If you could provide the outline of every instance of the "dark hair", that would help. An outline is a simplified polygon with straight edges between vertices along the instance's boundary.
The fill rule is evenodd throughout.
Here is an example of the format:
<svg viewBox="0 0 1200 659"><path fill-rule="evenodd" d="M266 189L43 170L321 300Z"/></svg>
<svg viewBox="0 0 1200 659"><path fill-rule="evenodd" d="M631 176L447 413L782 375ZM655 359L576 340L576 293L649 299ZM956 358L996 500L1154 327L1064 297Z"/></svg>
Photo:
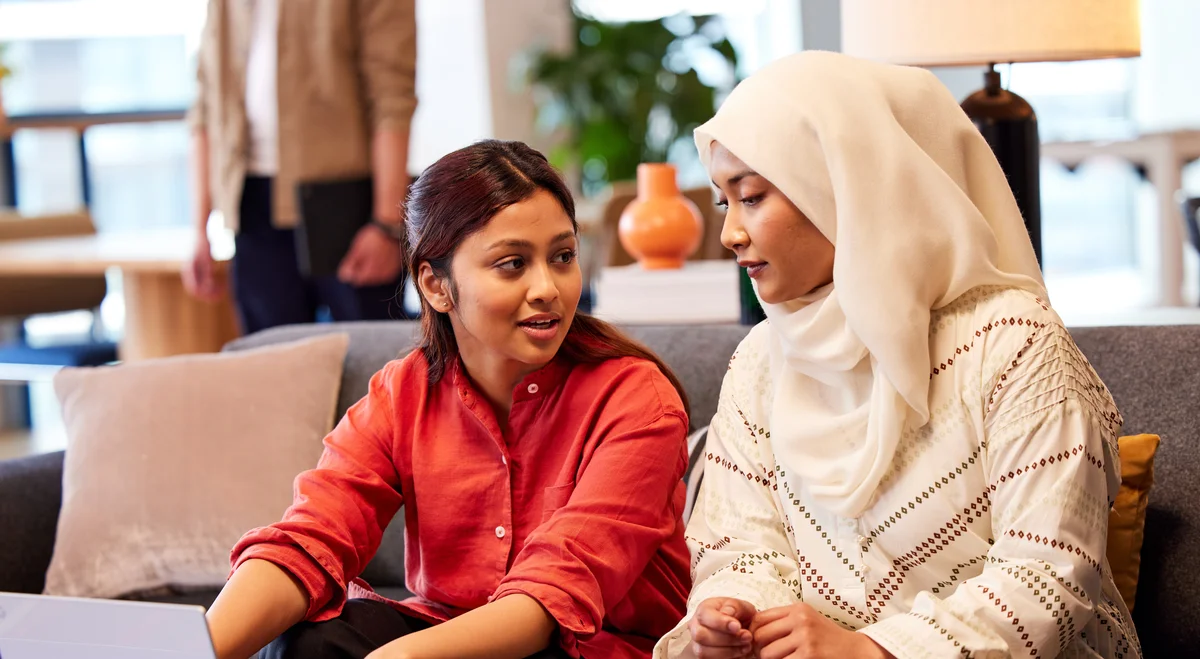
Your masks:
<svg viewBox="0 0 1200 659"><path fill-rule="evenodd" d="M427 262L438 277L449 278L451 260L456 249L467 237L483 228L490 219L506 207L528 199L539 190L545 190L556 198L578 232L574 201L563 179L542 154L524 143L515 141L484 140L444 156L424 171L412 185L406 205L406 230L403 240L410 273L416 278L421 264ZM592 363L628 356L639 357L653 362L672 383L687 409L688 401L683 386L667 365L652 352L607 323L582 313L577 313L560 350L577 362ZM427 362L429 382L434 385L443 377L446 368L458 355L457 345L449 318L436 310L421 295L421 336L419 344Z"/></svg>

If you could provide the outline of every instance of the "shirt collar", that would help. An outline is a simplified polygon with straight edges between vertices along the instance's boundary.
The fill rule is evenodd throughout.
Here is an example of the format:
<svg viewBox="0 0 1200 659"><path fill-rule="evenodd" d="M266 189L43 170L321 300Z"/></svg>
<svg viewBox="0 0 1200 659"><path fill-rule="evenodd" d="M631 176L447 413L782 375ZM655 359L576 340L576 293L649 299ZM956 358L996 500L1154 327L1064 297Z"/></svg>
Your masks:
<svg viewBox="0 0 1200 659"><path fill-rule="evenodd" d="M549 363L524 377L513 390L512 396L514 404L541 397L558 389L569 374L573 366L572 361L560 353ZM450 381L460 398L469 405L485 399L468 377L460 358L455 358L450 365Z"/></svg>

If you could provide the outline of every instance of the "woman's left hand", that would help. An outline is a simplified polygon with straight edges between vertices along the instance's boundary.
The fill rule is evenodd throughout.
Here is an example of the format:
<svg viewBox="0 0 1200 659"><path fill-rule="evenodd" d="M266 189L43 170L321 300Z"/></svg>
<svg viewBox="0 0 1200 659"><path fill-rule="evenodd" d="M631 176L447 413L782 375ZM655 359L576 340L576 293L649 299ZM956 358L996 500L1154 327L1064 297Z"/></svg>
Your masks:
<svg viewBox="0 0 1200 659"><path fill-rule="evenodd" d="M760 612L755 616L751 630L759 659L845 659L849 657L872 659L894 659L893 656L865 635L846 630L834 623L804 602Z"/></svg>

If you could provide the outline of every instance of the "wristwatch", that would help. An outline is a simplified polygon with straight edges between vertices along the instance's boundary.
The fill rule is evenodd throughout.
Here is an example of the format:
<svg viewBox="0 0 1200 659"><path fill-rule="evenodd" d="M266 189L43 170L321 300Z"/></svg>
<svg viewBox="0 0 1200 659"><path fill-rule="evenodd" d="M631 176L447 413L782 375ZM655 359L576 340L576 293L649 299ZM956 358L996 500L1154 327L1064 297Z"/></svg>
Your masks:
<svg viewBox="0 0 1200 659"><path fill-rule="evenodd" d="M389 236L398 240L403 240L404 236L404 223L391 223L376 219L372 219L369 223L379 229Z"/></svg>

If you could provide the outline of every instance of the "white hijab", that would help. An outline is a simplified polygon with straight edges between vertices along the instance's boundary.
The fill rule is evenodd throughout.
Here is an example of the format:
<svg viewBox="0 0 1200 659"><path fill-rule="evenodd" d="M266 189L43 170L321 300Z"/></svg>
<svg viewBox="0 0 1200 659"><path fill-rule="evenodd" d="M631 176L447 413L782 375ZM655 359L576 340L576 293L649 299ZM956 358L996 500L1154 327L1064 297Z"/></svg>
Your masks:
<svg viewBox="0 0 1200 659"><path fill-rule="evenodd" d="M774 400L770 414L771 443L782 468L796 474L813 499L842 516L857 517L871 504L903 434L929 421L931 311L947 305L967 291L984 284L1016 287L1045 297L1044 283L1016 203L990 148L945 87L927 70L878 64L831 53L810 51L776 60L738 85L712 119L694 131L697 147L707 168L714 140L778 187L836 247L832 285L786 303L763 305L770 324Z"/></svg>

